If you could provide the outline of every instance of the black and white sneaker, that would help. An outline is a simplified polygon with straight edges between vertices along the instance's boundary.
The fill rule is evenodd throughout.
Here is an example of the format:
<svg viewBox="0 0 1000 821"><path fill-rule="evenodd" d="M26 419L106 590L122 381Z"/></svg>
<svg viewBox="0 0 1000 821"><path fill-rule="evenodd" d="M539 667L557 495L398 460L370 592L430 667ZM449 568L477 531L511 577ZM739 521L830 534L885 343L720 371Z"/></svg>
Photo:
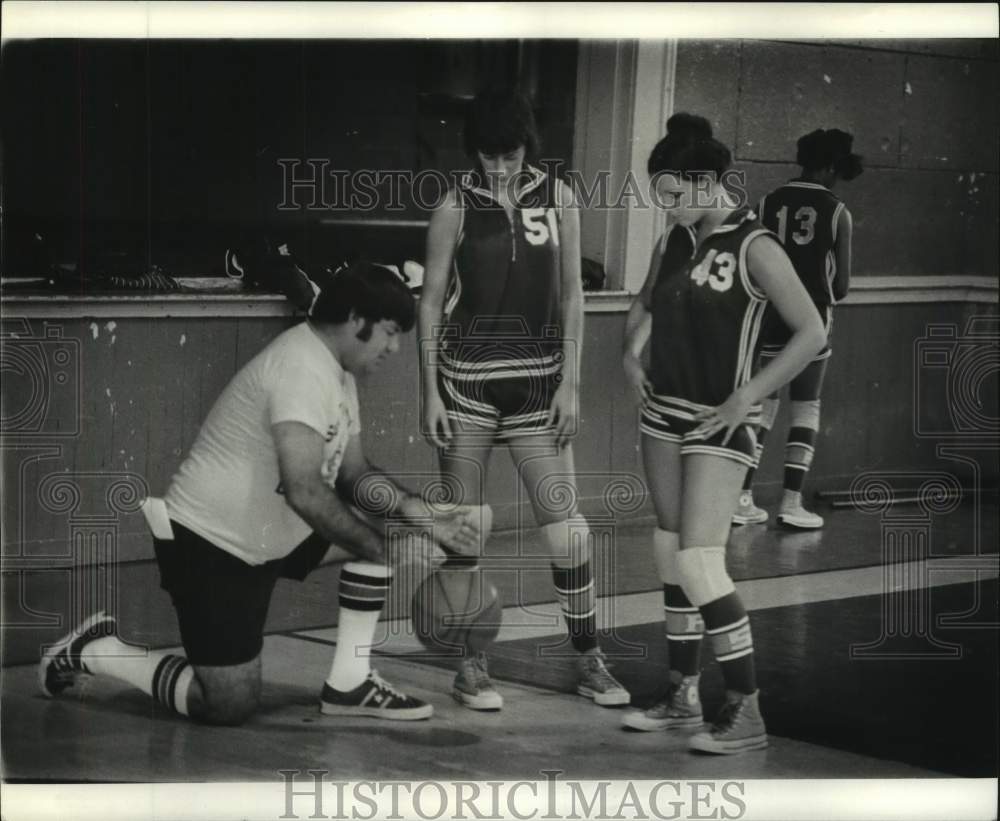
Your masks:
<svg viewBox="0 0 1000 821"><path fill-rule="evenodd" d="M57 643L44 649L38 669L38 682L43 695L50 698L55 696L74 685L77 675L90 673L80 657L87 644L95 640L116 634L115 619L109 616L103 611L97 611Z"/></svg>
<svg viewBox="0 0 1000 821"><path fill-rule="evenodd" d="M434 713L432 705L401 692L381 678L376 670L371 670L367 678L359 686L348 692L341 692L324 683L320 701L320 710L322 714L336 716L360 716L381 718L391 720L419 720L428 718Z"/></svg>

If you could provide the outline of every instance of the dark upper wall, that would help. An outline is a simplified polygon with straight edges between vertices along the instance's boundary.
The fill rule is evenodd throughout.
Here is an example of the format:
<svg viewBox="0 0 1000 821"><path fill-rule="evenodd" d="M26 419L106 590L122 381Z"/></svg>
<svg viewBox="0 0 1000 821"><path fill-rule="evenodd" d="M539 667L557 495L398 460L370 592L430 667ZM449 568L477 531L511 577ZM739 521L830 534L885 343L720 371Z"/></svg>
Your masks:
<svg viewBox="0 0 1000 821"><path fill-rule="evenodd" d="M897 40L798 42L692 40L679 43L674 109L702 113L713 121L717 136L733 150L737 168L744 170L753 200L799 171L794 164L796 138L818 127L840 127L855 134L855 149L865 156L867 170L858 180L837 187L855 218L855 271L860 274L996 275L998 267L998 136L1000 132L1000 79L997 41Z"/></svg>
<svg viewBox="0 0 1000 821"><path fill-rule="evenodd" d="M40 274L30 239L43 234L54 262L81 263L86 270L123 269L136 274L155 264L172 274L189 276L220 273L224 249L250 229L266 226L292 241L298 255L323 264L338 256L382 254L380 262L422 257L423 232L377 233L320 226L321 218L359 217L358 209L307 209L308 193L297 192L299 208L279 209L287 194L280 159L300 161L299 176L309 174L306 159L328 160L328 170L447 171L468 167L461 143L462 100L487 83L521 81L534 95L546 155L568 161L572 153L576 44L572 41L103 41L43 40L5 43L0 81L4 112L4 271L7 276ZM366 216L410 220L427 217L403 191L398 212L375 206ZM319 205L344 202L332 181ZM432 183L423 193L429 199L436 190Z"/></svg>

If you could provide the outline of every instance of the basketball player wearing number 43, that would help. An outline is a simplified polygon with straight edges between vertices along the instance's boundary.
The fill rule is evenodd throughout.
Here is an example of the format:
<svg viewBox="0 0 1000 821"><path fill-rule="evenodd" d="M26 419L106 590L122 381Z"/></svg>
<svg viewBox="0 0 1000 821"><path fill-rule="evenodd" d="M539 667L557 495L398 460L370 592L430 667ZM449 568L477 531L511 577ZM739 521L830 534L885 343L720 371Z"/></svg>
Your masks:
<svg viewBox="0 0 1000 821"><path fill-rule="evenodd" d="M703 118L679 112L668 120L668 134L654 147L647 165L659 202L669 209L676 225L655 247L646 281L627 318L623 365L641 403L642 455L658 525L653 538L653 557L663 586L669 674L659 701L646 710L629 712L622 720L626 728L639 731L697 729L688 741L692 750L725 755L766 748L767 735L759 704L750 619L726 567L725 551L741 484L754 456L753 424L759 416L760 400L795 376L826 343L822 321L781 246L748 209L740 207L721 181L732 160L728 149L712 137L711 125ZM709 729L703 730L699 690L700 648L707 633L726 684L726 700ZM771 303L794 332L786 347L768 365L752 375L753 358L762 315ZM645 373L639 359L647 338L650 343L650 370ZM707 205L697 196L705 191L712 194ZM681 241L670 240L680 230Z"/></svg>

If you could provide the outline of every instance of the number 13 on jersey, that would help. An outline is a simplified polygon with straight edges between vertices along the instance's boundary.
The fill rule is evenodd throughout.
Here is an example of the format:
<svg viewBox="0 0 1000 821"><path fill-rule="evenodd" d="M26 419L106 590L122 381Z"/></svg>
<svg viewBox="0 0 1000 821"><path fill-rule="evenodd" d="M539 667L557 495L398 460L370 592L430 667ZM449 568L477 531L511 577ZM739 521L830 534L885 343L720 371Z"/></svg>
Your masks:
<svg viewBox="0 0 1000 821"><path fill-rule="evenodd" d="M815 226L817 218L817 211L812 206L802 206L795 211L794 218L798 223L796 230L792 232L792 240L799 245L807 245L812 241L815 235ZM777 211L778 233L782 245L786 245L788 206L783 206Z"/></svg>

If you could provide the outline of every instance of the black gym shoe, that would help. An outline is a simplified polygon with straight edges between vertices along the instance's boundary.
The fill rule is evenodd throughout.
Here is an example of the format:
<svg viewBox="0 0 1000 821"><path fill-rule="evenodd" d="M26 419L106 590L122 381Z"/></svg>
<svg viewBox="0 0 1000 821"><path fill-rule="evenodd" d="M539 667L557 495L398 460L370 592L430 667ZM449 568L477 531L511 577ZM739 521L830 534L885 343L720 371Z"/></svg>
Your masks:
<svg viewBox="0 0 1000 821"><path fill-rule="evenodd" d="M337 691L325 683L321 695L320 710L323 715L376 717L391 720L417 720L429 718L433 713L433 706L425 702L401 692L381 678L376 670L371 670L367 678L359 686L348 692Z"/></svg>
<svg viewBox="0 0 1000 821"><path fill-rule="evenodd" d="M43 695L52 698L75 684L77 674L90 674L80 656L87 644L94 640L116 634L114 618L106 615L103 610L92 615L58 642L44 650L38 669L38 682Z"/></svg>

